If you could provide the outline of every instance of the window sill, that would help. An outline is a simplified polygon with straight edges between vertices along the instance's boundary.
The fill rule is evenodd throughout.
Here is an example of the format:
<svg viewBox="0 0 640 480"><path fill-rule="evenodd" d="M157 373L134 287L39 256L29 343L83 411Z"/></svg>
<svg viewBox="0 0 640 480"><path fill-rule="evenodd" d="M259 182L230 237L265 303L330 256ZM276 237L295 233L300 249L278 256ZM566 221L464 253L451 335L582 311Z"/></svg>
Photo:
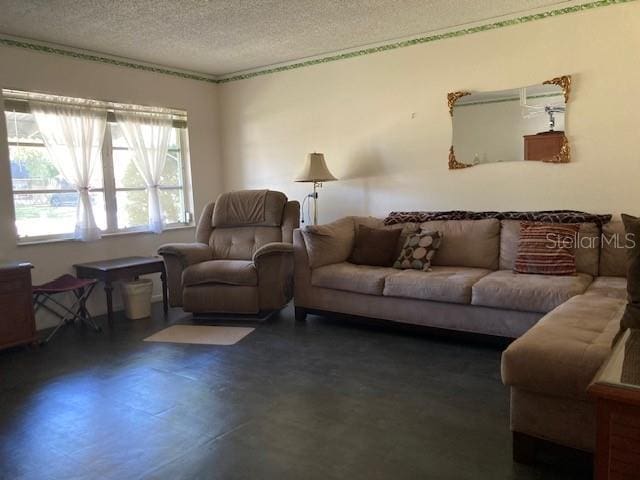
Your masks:
<svg viewBox="0 0 640 480"><path fill-rule="evenodd" d="M17 240L17 247L46 244L63 243L95 243L93 242L84 242L71 238L55 238L51 239ZM106 233L102 234L101 240L115 237L135 235L159 235L147 230L131 230L129 231L125 231ZM172 226L166 227L163 231L163 233L172 231L181 230L195 229L195 224L186 224L184 225Z"/></svg>

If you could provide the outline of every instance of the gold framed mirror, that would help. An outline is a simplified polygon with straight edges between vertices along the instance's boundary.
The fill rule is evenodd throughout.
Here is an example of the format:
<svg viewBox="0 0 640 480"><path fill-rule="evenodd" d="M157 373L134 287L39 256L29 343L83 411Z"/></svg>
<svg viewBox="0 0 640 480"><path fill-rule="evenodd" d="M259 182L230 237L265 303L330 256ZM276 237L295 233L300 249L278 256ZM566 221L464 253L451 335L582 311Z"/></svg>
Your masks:
<svg viewBox="0 0 640 480"><path fill-rule="evenodd" d="M570 148L566 133L565 117L571 90L571 76L556 77L538 84L506 90L478 92L460 91L447 94L447 102L452 122L452 142L449 150L448 163L449 169L461 169L488 163L498 163L516 161L541 161L547 163L568 163L570 159Z"/></svg>

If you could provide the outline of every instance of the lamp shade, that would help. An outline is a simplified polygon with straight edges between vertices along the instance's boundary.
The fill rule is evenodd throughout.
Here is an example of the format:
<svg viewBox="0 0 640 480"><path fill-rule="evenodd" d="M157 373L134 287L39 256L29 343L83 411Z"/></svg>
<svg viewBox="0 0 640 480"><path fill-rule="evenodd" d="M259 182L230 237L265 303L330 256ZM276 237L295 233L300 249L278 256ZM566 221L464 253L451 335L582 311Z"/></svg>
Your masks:
<svg viewBox="0 0 640 480"><path fill-rule="evenodd" d="M329 171L325 161L323 153L310 153L307 157L303 170L295 179L296 182L319 182L334 181L338 179Z"/></svg>

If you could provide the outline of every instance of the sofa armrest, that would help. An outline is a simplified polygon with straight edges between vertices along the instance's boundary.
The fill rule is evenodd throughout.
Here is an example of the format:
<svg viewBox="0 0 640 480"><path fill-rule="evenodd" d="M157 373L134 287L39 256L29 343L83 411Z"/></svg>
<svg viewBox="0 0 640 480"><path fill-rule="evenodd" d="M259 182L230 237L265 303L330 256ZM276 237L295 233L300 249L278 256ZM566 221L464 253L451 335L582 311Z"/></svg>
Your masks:
<svg viewBox="0 0 640 480"><path fill-rule="evenodd" d="M158 252L161 256L165 257L169 256L176 257L180 262L184 268L191 265L213 259L213 254L212 250L208 245L201 243L174 243L172 244L166 244L159 247Z"/></svg>
<svg viewBox="0 0 640 480"><path fill-rule="evenodd" d="M286 254L293 253L293 245L289 243L279 242L272 242L267 244L266 244L257 249L253 256L253 262L255 263L259 262L260 258L267 255L278 254Z"/></svg>
<svg viewBox="0 0 640 480"><path fill-rule="evenodd" d="M266 311L279 309L285 306L293 296L293 276L294 272L293 245L288 243L274 242L262 246L253 254L253 261L257 270L258 278L258 290L260 310Z"/></svg>
<svg viewBox="0 0 640 480"><path fill-rule="evenodd" d="M306 245L304 237L300 229L296 229L293 236L294 244L294 298L296 309L311 305L312 294L311 275L311 269Z"/></svg>

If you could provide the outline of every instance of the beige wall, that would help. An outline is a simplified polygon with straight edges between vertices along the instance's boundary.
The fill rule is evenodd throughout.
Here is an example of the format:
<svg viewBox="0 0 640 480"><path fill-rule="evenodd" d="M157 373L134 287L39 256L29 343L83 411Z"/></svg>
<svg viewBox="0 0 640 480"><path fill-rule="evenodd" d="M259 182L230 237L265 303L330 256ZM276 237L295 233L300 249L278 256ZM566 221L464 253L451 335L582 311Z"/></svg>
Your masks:
<svg viewBox="0 0 640 480"><path fill-rule="evenodd" d="M572 208L598 212L620 212L640 213L640 152L639 129L640 103L640 1L591 10L494 30L221 85L222 140L226 188L269 186L300 200L308 187L291 182L308 151L324 151L329 167L341 181L327 184L320 195L320 220L325 222L348 213L384 215L391 210L432 209L530 209ZM528 162L483 165L460 171L447 170L447 153L452 136L450 120L445 101L447 92L458 90L499 90L537 83L561 74L573 74L574 88L567 116L567 131L573 150L573 162L565 166Z"/></svg>
<svg viewBox="0 0 640 480"><path fill-rule="evenodd" d="M32 52L20 48L0 47L0 88L12 88L128 103L184 109L188 112L191 164L196 215L200 212L205 203L222 191L218 133L218 88L212 84L63 57ZM89 243L65 242L27 246L16 246L11 217L12 205L5 133L1 125L0 145L0 259L25 260L34 263L34 282L41 282L70 271L73 263L124 256L154 254L159 244L177 241L193 241L194 228L165 232L161 235L137 234L116 236ZM103 295L93 295L92 308L95 314L105 310ZM39 327L47 325L50 319L39 318Z"/></svg>

